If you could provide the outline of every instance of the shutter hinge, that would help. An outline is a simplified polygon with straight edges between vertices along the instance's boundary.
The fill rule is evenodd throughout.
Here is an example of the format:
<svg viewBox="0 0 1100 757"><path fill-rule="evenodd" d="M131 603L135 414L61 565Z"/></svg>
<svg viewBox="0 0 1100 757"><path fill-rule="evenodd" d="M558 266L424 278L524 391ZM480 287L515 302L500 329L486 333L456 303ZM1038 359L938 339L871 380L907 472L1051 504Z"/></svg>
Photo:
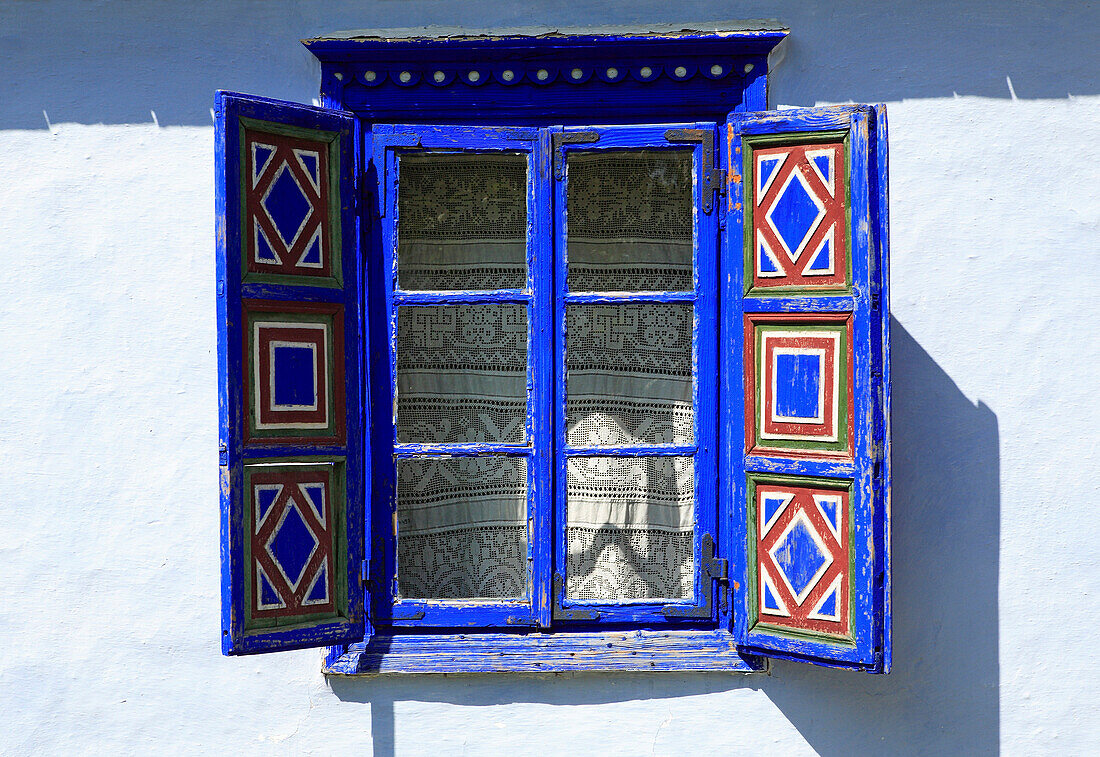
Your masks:
<svg viewBox="0 0 1100 757"><path fill-rule="evenodd" d="M674 128L666 130L665 137L668 142L690 143L692 142L701 144L702 156L701 176L702 188L702 209L705 214L709 214L713 209L715 193L724 194L725 190L723 173L720 169L715 167L714 154L714 134L708 129L699 129Z"/></svg>
<svg viewBox="0 0 1100 757"><path fill-rule="evenodd" d="M366 559L361 561L359 580L360 586L369 589L371 581L370 576L369 563Z"/></svg>
<svg viewBox="0 0 1100 757"><path fill-rule="evenodd" d="M552 616L554 620L597 620L600 616L599 611L587 610L570 609L563 607L564 598L564 580L560 573L555 572L553 582L554 599Z"/></svg>
<svg viewBox="0 0 1100 757"><path fill-rule="evenodd" d="M228 465L228 454L227 447L224 443L219 445L219 463L222 467Z"/></svg>
<svg viewBox="0 0 1100 757"><path fill-rule="evenodd" d="M566 144L584 144L597 142L600 137L599 133L594 131L582 131L578 132L554 132L551 138L554 157L554 165L555 179L560 180L564 178L565 166L565 158L562 146Z"/></svg>
<svg viewBox="0 0 1100 757"><path fill-rule="evenodd" d="M728 608L728 561L724 558L716 557L713 537L708 533L703 533L701 540L701 552L702 558L700 567L704 577L704 604L700 606L669 605L662 608L662 614L671 618L711 618L713 614L713 605L714 589L705 579L709 577L717 583L720 610L725 613Z"/></svg>
<svg viewBox="0 0 1100 757"><path fill-rule="evenodd" d="M395 133L383 136L383 143L386 148L417 148L421 146L420 134L414 133ZM382 196L378 216L383 217L388 213L388 205L391 200L389 177L385 176L384 166L381 172Z"/></svg>

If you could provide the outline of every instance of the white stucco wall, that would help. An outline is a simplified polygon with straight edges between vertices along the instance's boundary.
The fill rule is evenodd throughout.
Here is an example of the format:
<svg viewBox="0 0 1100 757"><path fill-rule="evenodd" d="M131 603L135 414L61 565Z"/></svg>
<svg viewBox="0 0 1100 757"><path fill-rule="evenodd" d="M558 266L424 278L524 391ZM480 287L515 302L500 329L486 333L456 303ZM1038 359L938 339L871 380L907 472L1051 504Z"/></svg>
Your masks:
<svg viewBox="0 0 1100 757"><path fill-rule="evenodd" d="M0 578L0 753L144 753L607 754L1086 754L1100 747L1096 528L1100 347L1100 88L1094 40L1100 15L1089 3L965 3L937 0L909 9L850 3L680 1L673 12L660 0L519 3L446 0L303 0L291 3L8 2L0 6L0 349ZM895 673L883 678L777 662L770 676L698 675L461 676L324 681L316 650L233 660L220 656L211 96L217 86L307 102L317 91L317 71L296 39L335 30L376 26L635 23L777 16L794 30L773 76L772 104L887 101L891 124L895 473Z"/></svg>

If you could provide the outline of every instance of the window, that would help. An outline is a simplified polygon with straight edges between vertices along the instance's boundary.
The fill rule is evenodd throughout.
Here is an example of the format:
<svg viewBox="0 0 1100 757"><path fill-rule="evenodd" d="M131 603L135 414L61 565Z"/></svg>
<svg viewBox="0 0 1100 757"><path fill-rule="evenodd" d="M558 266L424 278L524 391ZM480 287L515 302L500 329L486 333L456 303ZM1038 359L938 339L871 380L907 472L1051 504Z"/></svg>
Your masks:
<svg viewBox="0 0 1100 757"><path fill-rule="evenodd" d="M884 109L858 106L763 112L765 56L782 32L739 31L660 36L565 34L547 39L324 40L307 43L322 61L324 109L219 92L219 356L222 382L223 648L229 655L328 644L333 672L613 669L760 669L771 656L879 672L889 670L889 468Z"/></svg>

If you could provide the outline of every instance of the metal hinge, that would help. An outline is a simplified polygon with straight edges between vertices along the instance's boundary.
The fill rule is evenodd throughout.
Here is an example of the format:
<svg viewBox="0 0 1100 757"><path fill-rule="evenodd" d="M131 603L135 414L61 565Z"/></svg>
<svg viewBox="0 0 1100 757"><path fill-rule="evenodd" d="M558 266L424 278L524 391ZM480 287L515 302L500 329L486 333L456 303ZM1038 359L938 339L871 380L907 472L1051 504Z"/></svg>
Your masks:
<svg viewBox="0 0 1100 757"><path fill-rule="evenodd" d="M563 607L564 597L564 579L560 573L555 573L553 581L554 603L552 616L554 620L597 620L600 616L600 612L592 610L581 610L571 609Z"/></svg>
<svg viewBox="0 0 1100 757"><path fill-rule="evenodd" d="M725 184L722 170L715 167L714 154L714 136L710 130L700 129L675 128L665 131L665 137L667 141L677 143L700 143L702 152L701 180L702 184L702 209L705 214L709 214L713 208L715 192L721 195L725 193Z"/></svg>
<svg viewBox="0 0 1100 757"><path fill-rule="evenodd" d="M713 537L708 533L704 533L701 538L701 563L700 567L704 577L704 604L700 606L668 605L662 608L662 614L671 618L713 618L713 603L714 589L706 581L707 576L717 582L720 609L724 612L728 609L728 563L726 559L715 557L715 547Z"/></svg>
<svg viewBox="0 0 1100 757"><path fill-rule="evenodd" d="M554 157L554 166L555 178L559 180L564 178L565 155L561 145L568 144L584 144L597 142L600 137L599 133L594 131L582 131L578 132L554 132L551 138Z"/></svg>
<svg viewBox="0 0 1100 757"><path fill-rule="evenodd" d="M380 138L386 148L416 148L421 146L420 135L415 133L396 133L381 136ZM384 217L388 210L388 205L391 200L389 177L383 176L382 186L383 190L383 195L379 210L380 217Z"/></svg>
<svg viewBox="0 0 1100 757"><path fill-rule="evenodd" d="M224 444L220 444L219 449L219 465L224 466L228 465L228 455L227 446Z"/></svg>

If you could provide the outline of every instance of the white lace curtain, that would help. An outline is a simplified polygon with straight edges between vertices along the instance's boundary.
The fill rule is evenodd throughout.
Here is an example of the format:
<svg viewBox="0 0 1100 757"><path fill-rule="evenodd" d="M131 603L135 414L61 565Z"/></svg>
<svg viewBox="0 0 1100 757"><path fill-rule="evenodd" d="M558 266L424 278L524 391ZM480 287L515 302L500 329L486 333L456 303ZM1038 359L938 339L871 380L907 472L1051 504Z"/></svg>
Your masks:
<svg viewBox="0 0 1100 757"><path fill-rule="evenodd" d="M527 470L525 457L490 456L473 458L420 458L398 462L398 588L405 597L431 598L523 597L527 592ZM691 457L572 457L567 464L567 595L582 599L684 598L692 595L694 568L692 540L694 473ZM399 442L525 442L527 339L527 313L523 304L491 303L399 308L397 342L397 436ZM570 305L566 313L567 440L570 445L691 444L693 440L692 371L692 305L682 303ZM526 276L526 163L519 155L453 155L403 157L399 193L399 280L402 288L441 290L523 288ZM569 156L569 287L574 290L683 290L692 288L691 154L625 152Z"/></svg>

